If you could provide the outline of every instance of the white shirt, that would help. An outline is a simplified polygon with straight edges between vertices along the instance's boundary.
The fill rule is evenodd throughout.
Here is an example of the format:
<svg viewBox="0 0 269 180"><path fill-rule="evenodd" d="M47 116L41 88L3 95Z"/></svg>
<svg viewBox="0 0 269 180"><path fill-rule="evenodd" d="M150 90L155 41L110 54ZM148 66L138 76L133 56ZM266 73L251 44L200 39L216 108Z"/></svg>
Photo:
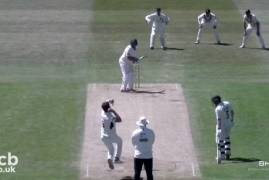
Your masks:
<svg viewBox="0 0 269 180"><path fill-rule="evenodd" d="M128 45L125 49L119 60L120 63L125 63L132 64L132 63L129 59L128 61L128 56L137 57L138 57L137 54L136 50L131 47L131 45Z"/></svg>
<svg viewBox="0 0 269 180"><path fill-rule="evenodd" d="M243 17L243 19L245 23L254 27L256 27L257 22L259 22L255 15L253 14L252 13L250 18L248 17L247 17L246 13Z"/></svg>
<svg viewBox="0 0 269 180"><path fill-rule="evenodd" d="M135 149L134 153L134 157L136 158L143 159L150 159L153 157L152 148L153 144L155 140L155 136L154 132L150 129L146 127L140 127L133 132L132 137L132 143Z"/></svg>
<svg viewBox="0 0 269 180"><path fill-rule="evenodd" d="M199 24L208 23L217 23L217 19L215 14L211 13L210 14L208 17L205 12L201 14L198 16L198 22Z"/></svg>
<svg viewBox="0 0 269 180"><path fill-rule="evenodd" d="M116 122L115 124L116 116L111 112L107 112L107 113L103 111L101 113L101 123L102 121L101 128L101 138L104 137L109 137L115 135L116 135Z"/></svg>
<svg viewBox="0 0 269 180"><path fill-rule="evenodd" d="M216 107L215 111L216 115L217 125L219 124L221 129L232 126L233 124L233 115L232 111L233 111L232 107L228 101L224 101L222 102Z"/></svg>
<svg viewBox="0 0 269 180"><path fill-rule="evenodd" d="M155 30L164 30L166 25L169 23L170 19L169 17L162 13L161 13L159 17L156 11L155 13L150 14L145 17L145 21L146 19L147 23L152 24L152 29Z"/></svg>

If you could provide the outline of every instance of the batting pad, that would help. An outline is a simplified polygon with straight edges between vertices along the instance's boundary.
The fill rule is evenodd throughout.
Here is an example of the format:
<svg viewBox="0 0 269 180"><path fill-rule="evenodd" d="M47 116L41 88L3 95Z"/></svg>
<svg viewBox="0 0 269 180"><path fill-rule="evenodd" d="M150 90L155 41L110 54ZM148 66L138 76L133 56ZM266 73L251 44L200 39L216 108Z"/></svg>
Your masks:
<svg viewBox="0 0 269 180"><path fill-rule="evenodd" d="M88 84L85 119L84 140L82 152L81 169L81 179L111 179L118 180L126 176L133 176L133 162L134 148L132 147L131 138L132 132L137 128L136 123L140 116L146 116L150 122L148 126L155 132L156 137L153 149L153 172L155 179L180 179L185 177L193 179L199 179L200 173L197 159L195 154L189 122L189 116L181 85L177 84L142 84L139 91L130 93L120 93L120 84ZM113 98L115 101L113 108L119 113L122 118L122 122L117 124L117 133L123 139L122 160L122 164L115 164L115 170L109 170L107 162L107 150L100 138L101 120L100 116L101 110L101 103L109 98ZM141 176L146 179L144 169Z"/></svg>

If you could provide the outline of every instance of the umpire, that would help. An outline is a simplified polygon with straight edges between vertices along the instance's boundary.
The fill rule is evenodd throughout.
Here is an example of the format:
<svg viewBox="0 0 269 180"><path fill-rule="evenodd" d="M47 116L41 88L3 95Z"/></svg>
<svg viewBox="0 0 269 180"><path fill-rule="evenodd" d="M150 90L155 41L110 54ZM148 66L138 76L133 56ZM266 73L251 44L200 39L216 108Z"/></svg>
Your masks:
<svg viewBox="0 0 269 180"><path fill-rule="evenodd" d="M146 118L147 117L140 117L140 118L136 123L139 127L133 132L132 137L132 143L134 147L135 150L134 155L134 172L135 170L134 179L136 180L140 180L140 176L143 165L146 171L147 176L147 180L153 180L153 176L152 172L153 166L153 161L152 148L155 138L155 136L154 131L146 127L149 122Z"/></svg>

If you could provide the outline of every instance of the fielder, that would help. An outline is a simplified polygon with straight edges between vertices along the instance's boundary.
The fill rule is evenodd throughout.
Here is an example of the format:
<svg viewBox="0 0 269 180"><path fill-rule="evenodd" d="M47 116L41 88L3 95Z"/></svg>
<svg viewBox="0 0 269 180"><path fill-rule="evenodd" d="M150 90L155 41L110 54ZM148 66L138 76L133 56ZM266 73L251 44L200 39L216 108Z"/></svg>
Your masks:
<svg viewBox="0 0 269 180"><path fill-rule="evenodd" d="M119 163L120 159L122 150L122 139L117 135L116 130L116 123L122 122L121 118L116 111L111 108L109 104L113 104L114 100L110 100L102 103L102 107L101 118L102 122L101 131L101 139L107 148L108 150L107 157L107 161L110 169L114 169L114 163L112 162ZM116 152L115 149L114 144L115 146L116 144Z"/></svg>
<svg viewBox="0 0 269 180"><path fill-rule="evenodd" d="M144 166L145 171L146 169L147 180L153 180L153 176L152 172L153 168L153 158L152 147L155 140L155 136L154 131L146 127L149 122L146 118L147 117L140 117L140 118L136 123L139 127L133 132L132 137L132 143L134 147L135 150L134 155L134 172L135 170L134 176L134 180L140 180L140 175L142 170L143 164Z"/></svg>
<svg viewBox="0 0 269 180"><path fill-rule="evenodd" d="M209 28L213 28L215 37L216 39L217 44L219 44L221 43L220 38L218 33L217 28L218 21L215 14L211 13L210 9L206 9L206 11L198 16L198 23L199 27L195 44L199 44L200 42L202 30L207 27Z"/></svg>
<svg viewBox="0 0 269 180"><path fill-rule="evenodd" d="M155 13L150 14L145 17L146 22L152 26L151 30L150 41L150 49L154 50L154 45L156 33L160 35L161 48L164 50L166 50L165 41L165 29L168 24L170 20L170 18L161 12L161 8L157 8Z"/></svg>
<svg viewBox="0 0 269 180"><path fill-rule="evenodd" d="M249 37L254 29L255 31L256 29L256 35L258 36L261 46L262 49L266 49L266 48L262 35L260 33L260 23L254 14L249 10L249 9L245 11L245 14L243 18L244 22L244 34L243 38L242 43L240 46L240 48L245 48L246 41Z"/></svg>
<svg viewBox="0 0 269 180"><path fill-rule="evenodd" d="M213 96L211 100L212 102L215 106L216 122L217 120L216 127L216 135L217 151L217 155L216 159L218 164L220 164L222 160L229 160L231 155L231 150L230 143L231 145L230 139L230 135L231 129L234 125L234 112L232 108L232 107L228 101L222 101L220 96Z"/></svg>
<svg viewBox="0 0 269 180"><path fill-rule="evenodd" d="M139 60L144 58L142 57L138 58L136 50L137 49L138 41L135 39L134 39L130 41L130 43L125 49L119 60L119 63L122 74L122 84L120 90L122 92L127 92L134 91L133 87L134 83L134 68L133 64L138 63Z"/></svg>

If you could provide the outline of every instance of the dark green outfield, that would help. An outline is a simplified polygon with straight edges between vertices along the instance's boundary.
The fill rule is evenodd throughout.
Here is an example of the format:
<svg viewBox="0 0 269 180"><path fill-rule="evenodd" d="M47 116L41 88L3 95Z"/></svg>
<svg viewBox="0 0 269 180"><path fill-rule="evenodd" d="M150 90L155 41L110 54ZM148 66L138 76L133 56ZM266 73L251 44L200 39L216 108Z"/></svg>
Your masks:
<svg viewBox="0 0 269 180"><path fill-rule="evenodd" d="M193 135L198 156L203 179L238 180L269 179L269 168L258 168L258 162L248 162L238 161L217 166L215 160L215 147L214 136L215 124L213 108L209 100L212 95L219 94L233 103L236 115L236 124L232 136L233 156L245 161L253 159L269 160L269 134L268 128L269 106L269 62L268 58L269 52L255 49L258 45L255 38L250 40L250 49L238 49L241 40L242 30L241 15L231 0L105 0L96 0L92 4L86 0L44 1L39 0L34 2L27 1L23 4L4 1L0 2L2 8L10 11L0 11L4 15L0 21L0 89L0 143L0 155L10 152L17 155L20 161L15 174L0 174L0 179L37 180L73 180L79 178L79 165L83 131L86 93L86 87L88 83L119 83L121 78L118 63L118 59L123 49L131 38L138 37L140 54L148 56L142 64L142 83L182 83L190 112ZM167 30L167 46L183 50L171 50L163 51L159 49L152 51L148 50L149 28L144 21L144 16L153 10L157 6L162 7L171 18L171 22ZM216 13L220 20L220 31L221 39L229 46L217 46L213 44L214 40L212 33L205 33L199 46L193 45L196 35L197 27L196 16L208 6ZM38 17L25 14L25 12L36 13L36 9L51 10L46 14ZM264 20L264 38L268 37L268 20L267 15ZM17 21L16 16L17 10L29 19ZM68 10L67 14L58 14L55 20L48 15L56 11L61 13ZM265 12L269 7L269 1L263 7ZM77 12L83 11L78 15L70 10Z"/></svg>

